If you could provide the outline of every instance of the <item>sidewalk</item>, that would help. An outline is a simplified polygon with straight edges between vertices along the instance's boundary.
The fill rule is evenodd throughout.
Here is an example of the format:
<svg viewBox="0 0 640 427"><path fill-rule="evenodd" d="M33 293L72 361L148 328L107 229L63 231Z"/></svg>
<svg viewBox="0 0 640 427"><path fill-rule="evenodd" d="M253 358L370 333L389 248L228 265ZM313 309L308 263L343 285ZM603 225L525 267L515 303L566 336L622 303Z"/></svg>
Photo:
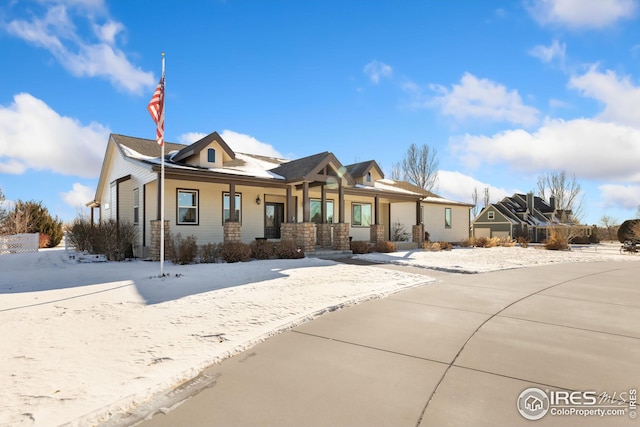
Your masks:
<svg viewBox="0 0 640 427"><path fill-rule="evenodd" d="M205 371L201 377L212 385L166 414L159 412L150 420L138 425L146 427L177 426L486 426L506 425L639 426L640 422L629 418L629 389L640 389L640 264L613 262L555 265L471 275L423 272L439 278L439 282L334 312L272 338ZM552 415L550 411L538 421L527 421L516 408L520 393L533 386L548 391L560 390L604 392L625 399L608 401L611 408L627 410L622 416L589 417Z"/></svg>

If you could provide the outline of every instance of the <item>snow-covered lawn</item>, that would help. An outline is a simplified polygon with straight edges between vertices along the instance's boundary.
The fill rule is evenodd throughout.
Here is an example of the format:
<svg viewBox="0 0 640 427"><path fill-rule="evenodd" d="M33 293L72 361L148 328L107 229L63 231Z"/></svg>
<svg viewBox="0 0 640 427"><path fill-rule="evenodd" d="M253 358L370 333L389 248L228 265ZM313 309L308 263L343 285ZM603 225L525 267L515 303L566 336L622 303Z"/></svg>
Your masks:
<svg viewBox="0 0 640 427"><path fill-rule="evenodd" d="M80 263L60 249L30 254L0 255L0 379L0 426L20 426L91 425L115 415L121 415L157 393L195 377L207 366L245 349L278 332L332 309L400 291L432 281L429 277L376 267L356 266L315 259L260 261L235 264L165 265L169 277L159 278L159 264L140 261L117 263ZM555 262L577 262L607 260L640 261L640 256L621 255L613 248L565 252L550 252L531 248L455 249L449 252L430 252L414 251L360 256L365 259L460 271L477 272Z"/></svg>

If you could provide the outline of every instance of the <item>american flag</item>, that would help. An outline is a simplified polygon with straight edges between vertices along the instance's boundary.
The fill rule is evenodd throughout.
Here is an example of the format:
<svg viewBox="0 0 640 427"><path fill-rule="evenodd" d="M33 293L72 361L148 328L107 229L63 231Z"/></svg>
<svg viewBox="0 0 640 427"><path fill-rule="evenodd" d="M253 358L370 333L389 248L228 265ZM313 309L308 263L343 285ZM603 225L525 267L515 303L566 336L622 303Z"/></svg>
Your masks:
<svg viewBox="0 0 640 427"><path fill-rule="evenodd" d="M156 124L156 141L162 147L164 143L164 75L160 80L149 103L147 108L153 120Z"/></svg>

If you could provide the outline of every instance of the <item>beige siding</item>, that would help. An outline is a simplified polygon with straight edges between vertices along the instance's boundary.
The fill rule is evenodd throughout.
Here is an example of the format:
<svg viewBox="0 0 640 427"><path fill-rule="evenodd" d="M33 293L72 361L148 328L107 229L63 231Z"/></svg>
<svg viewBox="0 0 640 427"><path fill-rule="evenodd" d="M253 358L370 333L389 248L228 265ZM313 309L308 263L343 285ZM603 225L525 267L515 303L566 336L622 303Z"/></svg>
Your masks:
<svg viewBox="0 0 640 427"><path fill-rule="evenodd" d="M469 215L469 208L464 206L450 205L427 203L423 203L425 231L430 232L430 241L460 242L468 239L470 222ZM445 228L445 208L451 208L451 228Z"/></svg>
<svg viewBox="0 0 640 427"><path fill-rule="evenodd" d="M403 226L405 231L409 234L409 238L411 241L412 230L412 226L416 224L417 220L416 215L416 202L406 202L404 203L393 203L391 206L391 215L390 219L391 227L394 227L394 224L399 223Z"/></svg>

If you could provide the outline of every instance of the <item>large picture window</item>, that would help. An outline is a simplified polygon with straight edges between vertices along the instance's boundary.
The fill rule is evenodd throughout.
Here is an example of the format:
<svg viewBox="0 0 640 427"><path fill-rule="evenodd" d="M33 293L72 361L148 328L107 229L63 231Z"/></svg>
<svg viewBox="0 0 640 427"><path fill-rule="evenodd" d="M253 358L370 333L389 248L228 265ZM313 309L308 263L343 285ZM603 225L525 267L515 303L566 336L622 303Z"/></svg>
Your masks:
<svg viewBox="0 0 640 427"><path fill-rule="evenodd" d="M310 199L310 209L311 221L317 224L322 223L322 217L321 208L322 202L318 199ZM333 223L334 211L334 204L333 200L326 200L326 215L325 222L331 224Z"/></svg>
<svg viewBox="0 0 640 427"><path fill-rule="evenodd" d="M223 222L229 221L230 217L230 193L223 193ZM241 211L242 213L241 206L241 193L235 193L235 222L241 222Z"/></svg>
<svg viewBox="0 0 640 427"><path fill-rule="evenodd" d="M445 208L445 228L450 228L452 227L451 208Z"/></svg>
<svg viewBox="0 0 640 427"><path fill-rule="evenodd" d="M372 211L371 204L362 204L352 203L352 226L371 226L371 215Z"/></svg>
<svg viewBox="0 0 640 427"><path fill-rule="evenodd" d="M178 207L177 224L196 225L198 224L198 190L188 190L178 189Z"/></svg>

